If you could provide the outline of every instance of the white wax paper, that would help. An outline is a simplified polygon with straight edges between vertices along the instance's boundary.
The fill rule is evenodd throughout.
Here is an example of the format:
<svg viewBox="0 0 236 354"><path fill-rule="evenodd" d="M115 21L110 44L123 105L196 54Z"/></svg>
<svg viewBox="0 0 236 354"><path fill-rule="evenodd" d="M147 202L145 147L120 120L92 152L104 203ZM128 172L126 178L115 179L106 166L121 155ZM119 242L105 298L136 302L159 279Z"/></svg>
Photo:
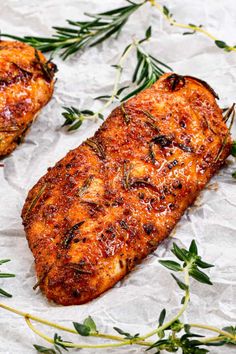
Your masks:
<svg viewBox="0 0 236 354"><path fill-rule="evenodd" d="M119 40L112 39L99 46L78 54L64 62L58 56L55 61L59 69L54 96L33 125L23 144L18 147L9 157L4 159L4 168L0 168L0 259L9 257L12 261L1 269L17 274L15 279L1 280L0 284L15 296L11 299L0 299L6 304L59 323L69 325L72 320L80 322L90 314L95 319L100 330L112 332L112 327L117 326L131 333L144 333L156 325L160 311L165 307L169 317L179 309L181 294L167 270L158 263L159 257L171 257L170 250L173 241L177 241L180 245L187 246L194 237L203 258L216 265L209 273L214 283L212 287L193 282L190 306L184 320L210 324L221 327L236 323L236 183L230 175L236 167L234 159L230 158L228 164L211 182L209 187L204 190L194 207L187 211L168 240L163 243L154 254L149 257L121 282L96 300L82 306L62 307L49 302L39 291L34 292L32 288L36 281L33 257L29 249L21 222L20 213L28 191L46 171L48 167L53 165L71 149L76 147L85 139L94 133L99 123L84 123L80 130L70 134L60 128L63 121L61 114L63 105L95 109L101 104L92 99L98 95L110 93L114 79L114 69L110 64L116 64L120 54L133 37L142 38L147 27L152 24L154 34L147 47L154 56L167 63L178 73L192 75L205 80L219 93L221 106L226 107L236 101L236 52L227 53L216 47L211 40L200 34L182 36L183 30L172 27L164 21L156 9L147 4L132 17L121 33ZM103 11L123 5L126 2L119 0L20 0L0 0L0 31L20 35L51 35L51 25L65 25L65 19L77 20L83 18L83 13ZM203 24L211 33L235 46L236 10L235 0L171 0L167 0L161 4L168 6L176 19L185 23ZM0 309L0 353L9 354L23 353L28 354L35 353L32 343L48 345L30 331L22 318ZM144 353L143 347L134 347L110 350L84 350L83 353ZM128 68L123 75L122 84L129 82L135 63L135 56L128 61ZM234 353L235 349L217 347L212 349L212 354ZM70 335L62 333L64 339L71 339ZM84 338L77 337L75 341L84 342ZM45 332L54 333L45 327Z"/></svg>

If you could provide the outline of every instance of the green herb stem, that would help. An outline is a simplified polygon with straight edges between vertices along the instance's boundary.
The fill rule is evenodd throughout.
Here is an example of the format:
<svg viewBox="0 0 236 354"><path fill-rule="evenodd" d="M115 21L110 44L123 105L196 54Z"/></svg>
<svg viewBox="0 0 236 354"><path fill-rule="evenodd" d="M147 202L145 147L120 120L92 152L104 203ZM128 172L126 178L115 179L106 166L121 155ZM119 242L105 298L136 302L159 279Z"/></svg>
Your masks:
<svg viewBox="0 0 236 354"><path fill-rule="evenodd" d="M61 57L65 59L79 51L85 48L94 46L102 42L115 35L117 37L131 15L147 2L149 0L145 0L139 3L127 0L128 5L101 13L93 14L84 13L90 18L86 21L76 21L66 20L70 27L52 27L55 33L50 37L39 37L29 36L21 37L3 33L1 35L2 37L6 37L21 41L29 44L35 48L43 52L60 52Z"/></svg>
<svg viewBox="0 0 236 354"><path fill-rule="evenodd" d="M2 308L25 318L27 318L33 320L37 322L56 329L75 334L79 334L78 333L75 329L69 327L63 326L39 317L22 311L11 307L6 305L2 303L0 303L0 308ZM100 333L91 333L91 336L97 337L114 340L121 341L125 339L119 336L112 335Z"/></svg>
<svg viewBox="0 0 236 354"><path fill-rule="evenodd" d="M141 337L144 340L164 330L169 327L176 321L180 318L185 311L188 305L190 299L190 295L189 284L190 286L189 277L189 273L188 271L190 267L188 264L183 270L184 272L185 286L186 284L187 288L185 292L185 298L184 303L180 310L179 311L176 316L175 316L169 321L165 323L161 326L154 330Z"/></svg>
<svg viewBox="0 0 236 354"><path fill-rule="evenodd" d="M163 6L158 3L154 0L149 0L152 6L156 7L163 16L170 24L170 25L181 28L186 29L193 31L192 33L198 32L201 33L212 40L213 40L217 47L223 49L228 52L232 51L236 51L236 46L230 46L223 41L220 40L209 32L200 26L197 26L193 24L185 24L177 22L170 13L166 6Z"/></svg>
<svg viewBox="0 0 236 354"><path fill-rule="evenodd" d="M236 340L236 336L235 336L230 333L223 330L217 328L213 326L201 324L195 323L189 323L189 326L192 327L198 328L200 329L204 329L214 332L218 333L223 336L227 338L229 338L233 340Z"/></svg>

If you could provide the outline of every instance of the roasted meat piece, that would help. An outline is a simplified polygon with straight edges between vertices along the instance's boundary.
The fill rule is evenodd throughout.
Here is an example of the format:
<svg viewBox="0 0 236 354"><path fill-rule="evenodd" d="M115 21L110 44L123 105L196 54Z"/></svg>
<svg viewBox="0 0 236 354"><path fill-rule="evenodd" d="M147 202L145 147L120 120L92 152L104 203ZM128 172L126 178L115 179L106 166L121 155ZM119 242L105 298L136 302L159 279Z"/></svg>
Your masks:
<svg viewBox="0 0 236 354"><path fill-rule="evenodd" d="M12 152L20 142L41 108L48 102L52 95L53 89L53 78L56 67L53 63L47 62L44 56L38 51L26 44L14 41L0 41L0 158Z"/></svg>
<svg viewBox="0 0 236 354"><path fill-rule="evenodd" d="M71 151L42 177L29 193L22 212L23 221L29 244L35 258L39 286L49 299L64 305L81 304L93 299L111 287L128 273L136 264L153 251L162 240L168 236L186 209L190 206L212 176L221 166L230 152L232 142L221 112L215 101L216 94L206 83L196 78L174 74L166 74L150 88L140 93L114 110L94 136L75 149Z"/></svg>

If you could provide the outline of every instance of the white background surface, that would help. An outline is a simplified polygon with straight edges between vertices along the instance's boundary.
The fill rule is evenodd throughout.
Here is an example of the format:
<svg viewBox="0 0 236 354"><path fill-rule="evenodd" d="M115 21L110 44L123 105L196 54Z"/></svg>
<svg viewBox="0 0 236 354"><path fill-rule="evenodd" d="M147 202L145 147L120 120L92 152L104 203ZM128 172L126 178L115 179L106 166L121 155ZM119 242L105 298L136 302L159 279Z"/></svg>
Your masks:
<svg viewBox="0 0 236 354"><path fill-rule="evenodd" d="M0 258L11 258L12 262L1 268L17 274L16 279L4 280L4 287L15 296L11 299L3 299L4 303L54 321L68 325L71 320L80 322L89 314L93 316L101 329L105 331L117 326L132 333L144 332L154 326L163 307L168 308L168 315L177 311L182 296L167 271L158 264L158 256L170 256L169 250L174 239L184 246L188 246L192 238L196 238L201 254L208 261L217 265L209 272L215 285L211 287L193 282L191 303L186 320L212 324L222 327L236 322L236 217L236 182L230 177L233 170L232 158L228 165L211 183L216 182L218 188L207 188L201 195L196 206L187 212L170 238L159 247L158 251L147 259L133 272L114 288L92 302L81 306L64 308L48 302L39 292L33 292L32 287L36 281L32 254L29 250L21 222L20 214L27 192L43 174L71 149L78 146L85 138L92 135L98 125L92 123L83 125L79 131L69 134L59 127L64 122L61 113L61 105L75 105L80 107L94 109L99 103L93 102L92 98L111 91L115 70L110 66L117 63L120 53L133 37L141 38L149 24L153 26L153 37L147 46L153 55L169 64L177 73L194 75L208 81L220 95L222 108L236 101L236 52L227 53L216 47L212 41L199 34L192 36L182 36L182 30L171 27L162 19L157 10L146 5L130 19L118 41L111 40L63 62L56 57L59 70L54 97L33 125L23 144L4 160L4 168L0 168ZM65 25L65 18L76 20L83 18L83 11L94 12L107 10L125 4L122 0L40 0L0 0L0 27L1 31L19 35L50 35L52 25ZM175 0L161 3L168 6L176 19L186 23L203 24L209 31L230 44L236 44L235 34L236 24L236 4L234 0L211 0L199 1ZM45 344L28 329L23 319L0 309L0 353L9 354L35 354L32 343ZM142 353L142 348L132 347L123 349L109 350L105 353ZM135 64L135 57L129 61L129 68L124 73L122 84L128 81ZM233 353L233 349L212 348L212 354ZM83 354L106 352L99 350L84 350ZM65 334L63 339L71 339Z"/></svg>

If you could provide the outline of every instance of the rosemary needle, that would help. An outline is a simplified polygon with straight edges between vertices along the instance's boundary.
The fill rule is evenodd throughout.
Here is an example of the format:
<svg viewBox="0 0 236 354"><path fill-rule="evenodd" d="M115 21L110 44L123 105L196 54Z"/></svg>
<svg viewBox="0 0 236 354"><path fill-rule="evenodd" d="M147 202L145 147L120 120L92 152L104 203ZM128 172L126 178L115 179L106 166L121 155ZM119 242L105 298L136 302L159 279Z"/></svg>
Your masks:
<svg viewBox="0 0 236 354"><path fill-rule="evenodd" d="M41 37L29 36L21 37L9 34L2 33L0 37L6 37L21 41L26 43L43 52L60 52L61 58L66 59L71 55L89 46L90 47L94 46L104 41L110 37L115 35L118 36L122 28L126 23L131 15L148 1L145 0L140 3L136 3L130 0L126 0L129 5L101 13L95 14L84 13L91 19L86 21L76 21L66 20L70 27L52 27L56 32L50 37Z"/></svg>
<svg viewBox="0 0 236 354"><path fill-rule="evenodd" d="M135 40L125 48L117 65L113 65L116 71L114 86L111 95L104 95L95 98L98 99L105 99L107 100L100 110L96 112L86 109L81 110L81 109L74 107L63 107L64 111L62 114L65 119L63 126L69 126L69 131L75 130L81 127L84 120L91 120L104 119L103 112L116 100L123 102L155 83L166 70L173 71L168 65L157 59L152 55L144 50L143 43L149 40L152 33L150 26L145 33L145 37L139 41ZM129 56L133 50L136 50L137 63L132 78L132 86L119 87L121 77L124 66Z"/></svg>

